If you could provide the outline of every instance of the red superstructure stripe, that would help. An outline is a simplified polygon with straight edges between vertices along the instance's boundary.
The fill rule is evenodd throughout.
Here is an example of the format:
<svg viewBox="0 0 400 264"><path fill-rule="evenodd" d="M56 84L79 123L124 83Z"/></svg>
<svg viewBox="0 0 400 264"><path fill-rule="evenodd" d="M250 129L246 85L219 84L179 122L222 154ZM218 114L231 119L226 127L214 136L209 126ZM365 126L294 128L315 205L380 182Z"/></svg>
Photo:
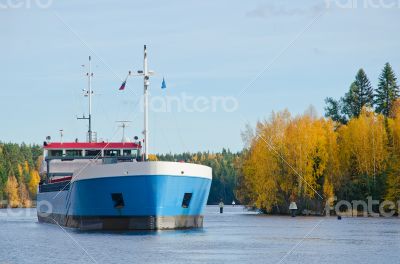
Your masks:
<svg viewBox="0 0 400 264"><path fill-rule="evenodd" d="M95 142L91 143L85 142L67 142L63 143L57 142L51 142L53 143L48 143L44 145L45 150L46 149L136 149L141 148L141 145L135 143L127 142L126 143L120 142Z"/></svg>
<svg viewBox="0 0 400 264"><path fill-rule="evenodd" d="M72 176L69 176L65 177L56 179L52 179L51 178L50 183L54 183L66 181L70 181L72 178Z"/></svg>

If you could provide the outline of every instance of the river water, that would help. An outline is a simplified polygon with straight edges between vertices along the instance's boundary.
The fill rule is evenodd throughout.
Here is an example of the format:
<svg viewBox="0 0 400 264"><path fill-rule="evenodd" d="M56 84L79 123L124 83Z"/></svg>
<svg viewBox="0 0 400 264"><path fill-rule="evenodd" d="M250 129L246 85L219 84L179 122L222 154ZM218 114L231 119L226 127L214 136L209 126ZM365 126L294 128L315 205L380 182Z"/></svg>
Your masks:
<svg viewBox="0 0 400 264"><path fill-rule="evenodd" d="M146 232L107 233L103 232L82 232L69 229L65 230L55 225L37 223L35 209L0 209L0 264L17 263L156 263L170 263L287 263L400 263L400 218L345 218L338 220L333 217L295 217L265 216L245 211L242 207L226 207L224 214L219 214L217 207L210 206L206 207L204 228L199 230Z"/></svg>

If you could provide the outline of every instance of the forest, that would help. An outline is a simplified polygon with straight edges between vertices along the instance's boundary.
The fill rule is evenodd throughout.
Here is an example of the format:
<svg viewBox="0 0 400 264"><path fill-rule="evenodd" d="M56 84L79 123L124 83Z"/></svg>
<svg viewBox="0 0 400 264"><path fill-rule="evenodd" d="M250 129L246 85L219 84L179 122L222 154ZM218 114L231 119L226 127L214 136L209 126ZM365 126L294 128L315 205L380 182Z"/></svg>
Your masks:
<svg viewBox="0 0 400 264"><path fill-rule="evenodd" d="M326 98L325 118L316 116L314 108L308 109L303 115L293 116L286 110L272 114L269 119L258 122L255 129L249 127L242 133L246 146L242 155L242 162L239 169L237 182L238 198L242 203L252 205L266 212L287 213L290 201L295 201L301 211L305 209L321 213L327 200L330 204L335 200L367 200L368 196L381 201L386 199L396 202L400 199L400 112L399 89L395 75L389 63L386 63L381 73L375 90L363 69L358 71L346 94L339 99Z"/></svg>
<svg viewBox="0 0 400 264"><path fill-rule="evenodd" d="M40 181L39 171L40 157L42 154L42 148L38 145L32 145L8 143L0 143L0 208L9 206L12 207L32 207L32 201L36 199L37 187Z"/></svg>
<svg viewBox="0 0 400 264"><path fill-rule="evenodd" d="M314 108L310 107L303 114L294 116L287 110L272 113L269 118L258 122L254 127L249 123L242 133L244 148L241 152L234 153L225 149L218 153L206 152L174 154L150 154L150 160L193 162L213 167L213 179L208 204L217 204L222 199L226 205L235 202L259 209L266 213L287 213L290 201L295 201L301 211L305 209L321 213L327 201L342 200L366 200L368 196L381 201L386 200L397 202L400 198L400 93L395 74L390 64L386 62L374 88L363 69L357 72L346 93L340 99L326 98L325 117L318 116ZM2 206L29 207L36 196L36 192L40 177L38 173L41 147L36 145L0 143L0 199Z"/></svg>

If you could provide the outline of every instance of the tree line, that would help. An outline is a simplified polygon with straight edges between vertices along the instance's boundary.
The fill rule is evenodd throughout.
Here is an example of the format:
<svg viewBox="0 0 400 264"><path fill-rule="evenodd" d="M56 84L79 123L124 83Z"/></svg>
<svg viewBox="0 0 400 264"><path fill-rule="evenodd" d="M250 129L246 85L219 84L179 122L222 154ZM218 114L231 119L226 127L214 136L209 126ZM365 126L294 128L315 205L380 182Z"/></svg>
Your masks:
<svg viewBox="0 0 400 264"><path fill-rule="evenodd" d="M42 151L40 145L32 145L8 143L0 143L0 208L9 206L12 207L32 207L32 200L36 199L37 187L40 181L39 171L40 163L40 155L42 155Z"/></svg>
<svg viewBox="0 0 400 264"><path fill-rule="evenodd" d="M238 196L241 201L268 212L287 212L290 201L296 201L299 208L322 212L326 201L341 200L366 200L368 196L380 200L388 199L397 202L400 198L400 111L399 88L394 72L389 63L386 63L379 78L377 88L373 88L364 70L359 70L345 95L337 100L330 98L326 98L326 118L317 117L312 108L298 116L292 116L287 110L272 114L270 119L258 122L254 132L250 128L243 134L247 145L243 153L238 173Z"/></svg>

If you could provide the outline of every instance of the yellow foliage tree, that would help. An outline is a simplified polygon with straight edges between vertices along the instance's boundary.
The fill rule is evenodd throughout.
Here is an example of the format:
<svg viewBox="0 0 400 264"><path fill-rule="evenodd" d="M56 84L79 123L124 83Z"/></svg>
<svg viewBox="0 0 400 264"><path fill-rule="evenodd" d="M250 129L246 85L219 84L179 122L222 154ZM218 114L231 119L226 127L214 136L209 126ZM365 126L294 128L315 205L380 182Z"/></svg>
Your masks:
<svg viewBox="0 0 400 264"><path fill-rule="evenodd" d="M334 195L334 191L333 184L330 182L328 177L325 177L323 188L323 192L324 196L326 199L326 201L331 201L329 202L330 204L328 205L332 206Z"/></svg>
<svg viewBox="0 0 400 264"><path fill-rule="evenodd" d="M388 125L392 140L391 145L393 154L396 155L400 156L400 107L397 107L397 108L393 110L392 114L394 117L390 119L388 119Z"/></svg>
<svg viewBox="0 0 400 264"><path fill-rule="evenodd" d="M389 153L387 149L388 139L385 127L385 121L383 116L363 109L359 117L357 118L351 119L347 126L344 126L339 129L339 143L340 149L339 153L343 170L348 172L353 170L355 170L357 175L361 174L370 176L374 182L376 176L382 173L386 167Z"/></svg>
<svg viewBox="0 0 400 264"><path fill-rule="evenodd" d="M33 197L35 197L37 193L37 187L40 181L40 177L38 171L36 170L31 170L30 175L30 180L28 184L28 188L30 193L32 196Z"/></svg>
<svg viewBox="0 0 400 264"><path fill-rule="evenodd" d="M30 207L32 206L32 202L30 198L28 190L25 183L24 182L20 182L19 185L19 194L20 200L22 204L23 207Z"/></svg>
<svg viewBox="0 0 400 264"><path fill-rule="evenodd" d="M400 200L400 100L397 100L391 112L391 116L394 118L388 119L389 132L391 135L391 140L392 156L389 163L389 169L387 179L387 188L386 192L385 199L390 200L396 202Z"/></svg>
<svg viewBox="0 0 400 264"><path fill-rule="evenodd" d="M258 140L259 144L255 144L251 149L248 159L244 161L243 168L243 172L246 186L248 190L252 190L249 199L253 202L256 207L271 210L274 205L278 202L278 177L280 176L278 164L275 157L269 153L265 145Z"/></svg>
<svg viewBox="0 0 400 264"><path fill-rule="evenodd" d="M331 190L328 192L324 192L327 199L334 197L334 190L339 188L342 180L343 175L340 169L339 150L337 133L335 131L336 124L330 119L324 122L324 127L326 142L325 146L327 154L327 159L326 168L324 174L325 179L324 180L324 188L325 184L332 185L327 189Z"/></svg>
<svg viewBox="0 0 400 264"><path fill-rule="evenodd" d="M371 195L376 199L386 198L393 200L400 199L400 143L400 99L395 105L389 117L377 114L370 108L363 108L358 117L351 118L347 124L338 124L329 119L319 118L311 111L293 118L288 111L273 113L270 119L257 123L255 135L250 137L246 134L246 141L249 145L245 150L239 170L240 189L237 193L256 207L269 211L278 205L278 208L287 207L291 194L306 207L309 203L321 209L319 201L324 202L337 195L341 199L365 199Z"/></svg>
<svg viewBox="0 0 400 264"><path fill-rule="evenodd" d="M28 162L29 161L24 161L24 164L23 169L24 173L29 173L30 169Z"/></svg>
<svg viewBox="0 0 400 264"><path fill-rule="evenodd" d="M400 199L400 160L398 156L394 157L393 157L390 163L387 180L387 188L386 192L385 199L395 202L395 203L399 201ZM398 210L400 208L397 208L397 212Z"/></svg>
<svg viewBox="0 0 400 264"><path fill-rule="evenodd" d="M334 183L338 181L339 161L337 155L338 146L333 122L322 118L316 118L312 112L293 118L287 110L279 113L273 113L270 120L258 123L256 129L257 136L251 140L251 145L242 166L243 182L243 188L251 191L248 198L258 207L268 211L278 204L286 206L292 193L301 198L312 199L317 197L322 202L323 193L329 198L334 195Z"/></svg>
<svg viewBox="0 0 400 264"><path fill-rule="evenodd" d="M42 165L43 160L43 156L39 156L37 160L35 165L35 169L38 171L40 171L40 169Z"/></svg>
<svg viewBox="0 0 400 264"><path fill-rule="evenodd" d="M21 205L20 197L18 192L19 188L18 182L14 176L9 176L6 183L5 188L5 190L4 190L7 196L8 200L8 205L13 208L18 207Z"/></svg>
<svg viewBox="0 0 400 264"><path fill-rule="evenodd" d="M287 151L286 160L294 168L288 172L293 175L292 178L297 177L297 193L299 197L303 194L309 198L314 198L317 190L321 187L318 183L318 179L323 175L326 167L328 158L326 148L326 140L324 130L324 120L319 120L313 119L307 115L296 118L289 124L286 133L286 147Z"/></svg>
<svg viewBox="0 0 400 264"><path fill-rule="evenodd" d="M18 164L17 167L18 173L17 177L20 178L24 177L23 176L23 168L21 164Z"/></svg>
<svg viewBox="0 0 400 264"><path fill-rule="evenodd" d="M157 161L158 159L156 155L154 154L149 154L148 156L148 160L151 161Z"/></svg>

